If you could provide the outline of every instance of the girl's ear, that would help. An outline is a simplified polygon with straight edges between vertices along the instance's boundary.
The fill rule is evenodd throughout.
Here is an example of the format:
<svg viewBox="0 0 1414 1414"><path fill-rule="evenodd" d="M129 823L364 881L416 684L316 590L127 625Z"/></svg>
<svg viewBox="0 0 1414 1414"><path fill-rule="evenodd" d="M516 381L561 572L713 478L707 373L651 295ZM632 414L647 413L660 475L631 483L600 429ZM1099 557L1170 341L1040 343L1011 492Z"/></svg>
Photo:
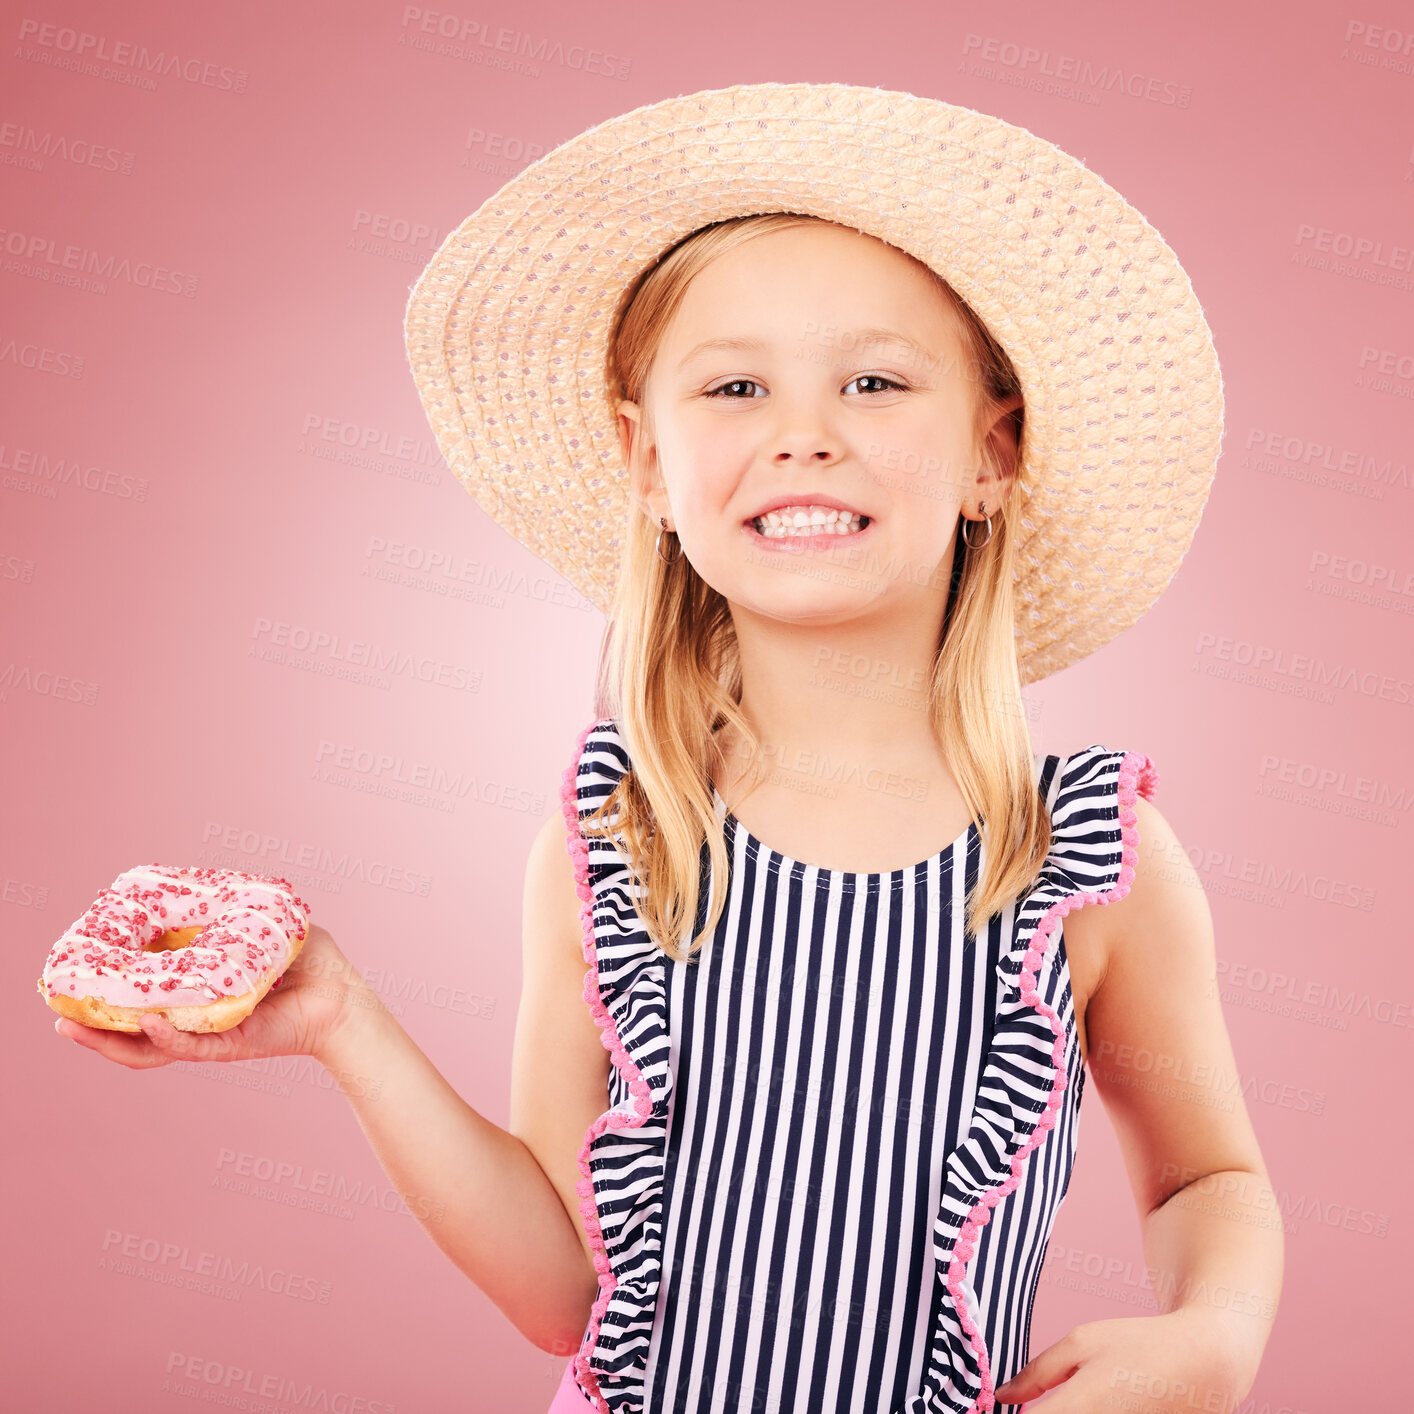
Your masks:
<svg viewBox="0 0 1414 1414"><path fill-rule="evenodd" d="M641 425L641 410L637 404L628 400L620 400L616 410L616 424L619 435L622 455L626 467L631 467L632 455L638 443Z"/></svg>
<svg viewBox="0 0 1414 1414"><path fill-rule="evenodd" d="M655 525L668 510L667 497L658 472L657 459L646 435L642 410L637 404L625 399L617 405L617 423L624 463L628 472L630 498Z"/></svg>
<svg viewBox="0 0 1414 1414"><path fill-rule="evenodd" d="M1003 483L1009 483L1016 472L1019 449L1017 410L1024 408L1024 398L1017 392L998 405L994 420L984 439L983 463L988 473ZM997 487L998 492L1004 495L1009 489L1009 484Z"/></svg>

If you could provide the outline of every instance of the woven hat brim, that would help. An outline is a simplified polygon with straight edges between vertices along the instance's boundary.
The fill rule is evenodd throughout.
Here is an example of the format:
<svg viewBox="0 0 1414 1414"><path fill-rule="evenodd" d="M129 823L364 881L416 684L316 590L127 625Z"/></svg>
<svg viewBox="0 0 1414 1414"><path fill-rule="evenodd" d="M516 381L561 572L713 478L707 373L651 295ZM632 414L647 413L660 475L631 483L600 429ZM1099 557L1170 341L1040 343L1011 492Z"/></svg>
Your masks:
<svg viewBox="0 0 1414 1414"><path fill-rule="evenodd" d="M743 85L670 98L615 117L562 144L515 176L450 233L413 288L404 320L408 356L426 414L448 465L486 512L606 613L612 601L627 510L627 481L604 373L610 322L624 288L668 247L707 222L766 211L797 211L852 226L907 251L942 274L989 327L1015 364L1026 402L1028 496L1018 508L1017 655L1023 684L1070 666L1133 624L1166 588L1191 544L1214 478L1223 435L1223 381L1210 329L1178 256L1136 209L1078 159L1022 128L974 110L894 90L809 83Z"/></svg>

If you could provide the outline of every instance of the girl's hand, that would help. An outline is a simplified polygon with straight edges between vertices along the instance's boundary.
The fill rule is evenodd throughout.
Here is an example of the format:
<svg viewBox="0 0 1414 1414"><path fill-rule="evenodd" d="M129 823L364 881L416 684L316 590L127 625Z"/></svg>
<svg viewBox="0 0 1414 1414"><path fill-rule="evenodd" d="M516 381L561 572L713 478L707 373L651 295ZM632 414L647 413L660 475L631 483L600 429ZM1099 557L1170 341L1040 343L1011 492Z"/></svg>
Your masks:
<svg viewBox="0 0 1414 1414"><path fill-rule="evenodd" d="M1018 1373L995 1390L997 1404L1022 1404L1049 1391L1055 1391L1034 1407L1049 1414L1165 1414L1210 1409L1229 1410L1248 1393L1252 1380L1243 1376L1232 1353L1229 1322L1239 1318L1217 1309L1191 1307L1151 1316L1102 1320L1080 1325L1029 1361Z"/></svg>
<svg viewBox="0 0 1414 1414"><path fill-rule="evenodd" d="M63 1016L55 1018L56 1032L127 1068L143 1069L166 1065L174 1061L238 1061L302 1053L318 1057L353 1009L353 998L367 994L367 986L324 928L311 924L304 945L294 962L241 1023L221 1033L186 1033L152 1012L141 1017L142 1034L87 1027Z"/></svg>

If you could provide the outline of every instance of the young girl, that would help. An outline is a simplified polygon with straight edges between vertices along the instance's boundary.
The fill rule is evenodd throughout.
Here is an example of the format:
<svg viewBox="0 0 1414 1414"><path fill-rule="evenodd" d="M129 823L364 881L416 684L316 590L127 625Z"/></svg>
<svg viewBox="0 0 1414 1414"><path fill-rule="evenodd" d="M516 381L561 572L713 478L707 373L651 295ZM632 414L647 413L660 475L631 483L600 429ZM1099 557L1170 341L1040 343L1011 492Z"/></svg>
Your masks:
<svg viewBox="0 0 1414 1414"><path fill-rule="evenodd" d="M526 170L450 237L414 291L407 324L414 371L444 454L485 508L613 615L596 707L565 770L562 805L533 843L526 879L524 973L508 1131L459 1099L321 928L275 991L234 1031L190 1036L149 1015L144 1038L57 1023L61 1032L129 1066L299 1053L380 1084L348 1088L365 1133L398 1189L446 1204L432 1237L538 1347L571 1355L552 1409L622 1414L762 1410L898 1414L1016 1408L1049 1390L1048 1411L1230 1409L1252 1386L1280 1290L1281 1237L1216 994L1212 926L1199 880L1152 798L1159 778L1147 755L1095 745L1061 756L1032 753L1020 688L1088 654L1137 618L1170 580L1197 527L1221 439L1221 387L1206 325L1174 255L1134 210L1073 158L1000 120L910 95L836 85L759 85L671 99L602 124ZM1047 1241L1071 1173L1086 1075L1098 1086L1124 1152L1160 1314L1087 1322L1031 1359L1029 1323Z"/></svg>

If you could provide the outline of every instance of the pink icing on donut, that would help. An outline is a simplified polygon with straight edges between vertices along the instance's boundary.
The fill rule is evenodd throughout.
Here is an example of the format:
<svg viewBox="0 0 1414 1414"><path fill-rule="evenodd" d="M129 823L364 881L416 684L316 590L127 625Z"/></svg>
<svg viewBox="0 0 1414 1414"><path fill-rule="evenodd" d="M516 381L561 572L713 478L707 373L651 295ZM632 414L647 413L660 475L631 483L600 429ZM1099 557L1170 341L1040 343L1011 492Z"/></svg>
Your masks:
<svg viewBox="0 0 1414 1414"><path fill-rule="evenodd" d="M48 956L41 981L47 995L97 999L116 1006L153 1007L202 1005L255 990L270 971L282 972L293 941L306 935L309 909L285 880L230 870L171 867L151 864L124 872L55 943ZM203 927L186 947L151 952L144 950L167 930Z"/></svg>

